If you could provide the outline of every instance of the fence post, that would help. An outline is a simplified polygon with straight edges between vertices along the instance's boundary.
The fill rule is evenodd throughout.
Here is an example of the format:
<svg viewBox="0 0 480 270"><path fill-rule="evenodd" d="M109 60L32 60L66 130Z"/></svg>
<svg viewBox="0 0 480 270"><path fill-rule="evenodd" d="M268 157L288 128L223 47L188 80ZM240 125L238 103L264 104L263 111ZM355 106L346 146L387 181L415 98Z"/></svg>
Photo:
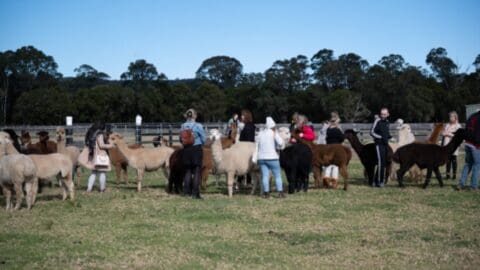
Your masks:
<svg viewBox="0 0 480 270"><path fill-rule="evenodd" d="M66 130L65 128L66 136L66 144L69 145L73 144L73 126L72 128L73 122L73 117L71 116L67 116L66 119Z"/></svg>
<svg viewBox="0 0 480 270"><path fill-rule="evenodd" d="M173 135L172 126L170 123L169 128L169 145L172 146L173 142Z"/></svg>
<svg viewBox="0 0 480 270"><path fill-rule="evenodd" d="M139 114L138 116L137 114L135 124L136 124L135 131L135 138L136 144L141 144L142 142L142 118Z"/></svg>

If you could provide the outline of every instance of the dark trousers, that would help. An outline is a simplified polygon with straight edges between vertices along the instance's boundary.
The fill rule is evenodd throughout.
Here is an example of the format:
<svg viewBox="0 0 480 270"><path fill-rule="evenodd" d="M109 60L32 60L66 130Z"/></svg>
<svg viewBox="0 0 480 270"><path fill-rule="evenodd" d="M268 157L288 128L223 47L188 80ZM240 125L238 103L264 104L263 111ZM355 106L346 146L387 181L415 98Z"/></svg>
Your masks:
<svg viewBox="0 0 480 270"><path fill-rule="evenodd" d="M450 175L450 171L452 171L452 174L455 175L456 175L457 169L457 156L455 155L451 155L448 160L446 166L446 174L449 175Z"/></svg>
<svg viewBox="0 0 480 270"><path fill-rule="evenodd" d="M187 166L185 169L185 173L183 186L184 194L187 195L193 195L195 196L200 194L200 189L199 191L201 179L201 166L194 165L192 166Z"/></svg>
<svg viewBox="0 0 480 270"><path fill-rule="evenodd" d="M386 167L386 162L388 147L388 145L384 144L376 144L377 163L377 167L374 178L374 182L375 186L381 186L383 185L385 181Z"/></svg>

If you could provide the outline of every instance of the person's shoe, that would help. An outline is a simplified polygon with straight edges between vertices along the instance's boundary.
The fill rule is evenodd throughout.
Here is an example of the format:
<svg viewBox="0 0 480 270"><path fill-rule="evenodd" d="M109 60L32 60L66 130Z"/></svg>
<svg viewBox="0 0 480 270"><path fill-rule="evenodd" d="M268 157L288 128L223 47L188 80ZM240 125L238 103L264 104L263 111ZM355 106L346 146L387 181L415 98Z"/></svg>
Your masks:
<svg viewBox="0 0 480 270"><path fill-rule="evenodd" d="M459 184L460 185L457 185L453 188L457 191L460 191L464 189L464 186L463 186Z"/></svg>
<svg viewBox="0 0 480 270"><path fill-rule="evenodd" d="M452 178L450 179L455 180L456 180L456 174L453 174Z"/></svg>
<svg viewBox="0 0 480 270"><path fill-rule="evenodd" d="M281 192L278 193L278 198L286 198L286 197L285 193Z"/></svg>
<svg viewBox="0 0 480 270"><path fill-rule="evenodd" d="M450 179L450 175L448 174L446 174L445 178L446 180Z"/></svg>
<svg viewBox="0 0 480 270"><path fill-rule="evenodd" d="M101 193L103 193L107 190L105 189L101 190L98 191Z"/></svg>
<svg viewBox="0 0 480 270"><path fill-rule="evenodd" d="M265 199L269 199L270 197L270 193L268 192L264 192L262 197Z"/></svg>
<svg viewBox="0 0 480 270"><path fill-rule="evenodd" d="M193 195L190 193L184 193L180 196L185 197L190 197Z"/></svg>
<svg viewBox="0 0 480 270"><path fill-rule="evenodd" d="M192 199L197 199L201 200L204 198L199 195L201 194L195 194L197 195L192 195Z"/></svg>

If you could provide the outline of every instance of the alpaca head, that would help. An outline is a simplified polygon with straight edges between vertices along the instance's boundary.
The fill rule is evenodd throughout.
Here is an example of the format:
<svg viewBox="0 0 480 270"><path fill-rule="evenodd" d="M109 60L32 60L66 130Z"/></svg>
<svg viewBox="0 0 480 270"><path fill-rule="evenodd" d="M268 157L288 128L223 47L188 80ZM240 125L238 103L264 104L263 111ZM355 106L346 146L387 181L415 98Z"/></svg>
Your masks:
<svg viewBox="0 0 480 270"><path fill-rule="evenodd" d="M465 140L466 136L466 129L462 128L459 128L454 134L454 138L453 136L452 141L457 142L455 143L459 144Z"/></svg>
<svg viewBox="0 0 480 270"><path fill-rule="evenodd" d="M285 143L285 145L288 144L289 141L291 137L291 134L289 128L285 127L279 127L278 129L278 133L281 138L282 138Z"/></svg>
<svg viewBox="0 0 480 270"><path fill-rule="evenodd" d="M351 139L355 137L357 137L357 135L359 132L353 129L348 129L344 131L344 134L347 139Z"/></svg>
<svg viewBox="0 0 480 270"><path fill-rule="evenodd" d="M25 130L21 131L20 141L22 146L25 146L23 145L27 144L31 143L31 137L28 131L23 131Z"/></svg>
<svg viewBox="0 0 480 270"><path fill-rule="evenodd" d="M59 142L65 140L66 133L64 128L62 127L57 127L56 132L56 140Z"/></svg>
<svg viewBox="0 0 480 270"><path fill-rule="evenodd" d="M212 140L217 140L221 138L221 134L222 135L218 129L211 129L209 132L209 139Z"/></svg>
<svg viewBox="0 0 480 270"><path fill-rule="evenodd" d="M49 135L47 131L41 131L36 134L39 136L39 141L41 142L45 142L49 140Z"/></svg>
<svg viewBox="0 0 480 270"><path fill-rule="evenodd" d="M123 142L123 136L118 133L114 133L116 132L109 134L109 140L112 144L117 145L121 142Z"/></svg>
<svg viewBox="0 0 480 270"><path fill-rule="evenodd" d="M5 132L0 132L0 157L7 154L7 144L11 142L9 134Z"/></svg>

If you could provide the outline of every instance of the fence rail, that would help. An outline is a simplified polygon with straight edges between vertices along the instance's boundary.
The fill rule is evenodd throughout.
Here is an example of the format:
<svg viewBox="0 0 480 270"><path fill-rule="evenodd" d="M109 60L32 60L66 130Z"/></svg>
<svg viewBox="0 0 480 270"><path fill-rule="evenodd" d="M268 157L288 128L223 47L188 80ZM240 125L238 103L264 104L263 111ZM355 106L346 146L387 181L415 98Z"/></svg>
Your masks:
<svg viewBox="0 0 480 270"><path fill-rule="evenodd" d="M179 142L178 137L180 130L181 123L178 122L174 123L146 123L141 125L141 143L146 144L151 144L154 136L161 136L170 143L174 144ZM52 139L54 137L55 131L58 126L48 125L33 126L31 125L16 125L14 126L3 126L0 129L13 129L17 134L21 134L21 130L29 131L33 137L39 131L48 131ZM128 142L135 142L136 132L137 126L133 123L111 123L112 130L123 135ZM360 140L366 142L371 141L370 134L371 123L344 123L341 125L343 130L352 129L359 131ZM434 123L411 123L410 126L417 140L422 140L427 138L430 134L433 128ZM84 137L91 124L75 124L71 127L73 144L83 147ZM203 123L203 126L208 130L215 128L225 132L227 128L227 122L219 122L215 123ZM391 124L391 133L394 138L398 133L395 124ZM321 128L322 124L317 123L313 124L316 134ZM277 127L289 127L289 124L281 123ZM258 130L263 128L264 124L256 124Z"/></svg>

